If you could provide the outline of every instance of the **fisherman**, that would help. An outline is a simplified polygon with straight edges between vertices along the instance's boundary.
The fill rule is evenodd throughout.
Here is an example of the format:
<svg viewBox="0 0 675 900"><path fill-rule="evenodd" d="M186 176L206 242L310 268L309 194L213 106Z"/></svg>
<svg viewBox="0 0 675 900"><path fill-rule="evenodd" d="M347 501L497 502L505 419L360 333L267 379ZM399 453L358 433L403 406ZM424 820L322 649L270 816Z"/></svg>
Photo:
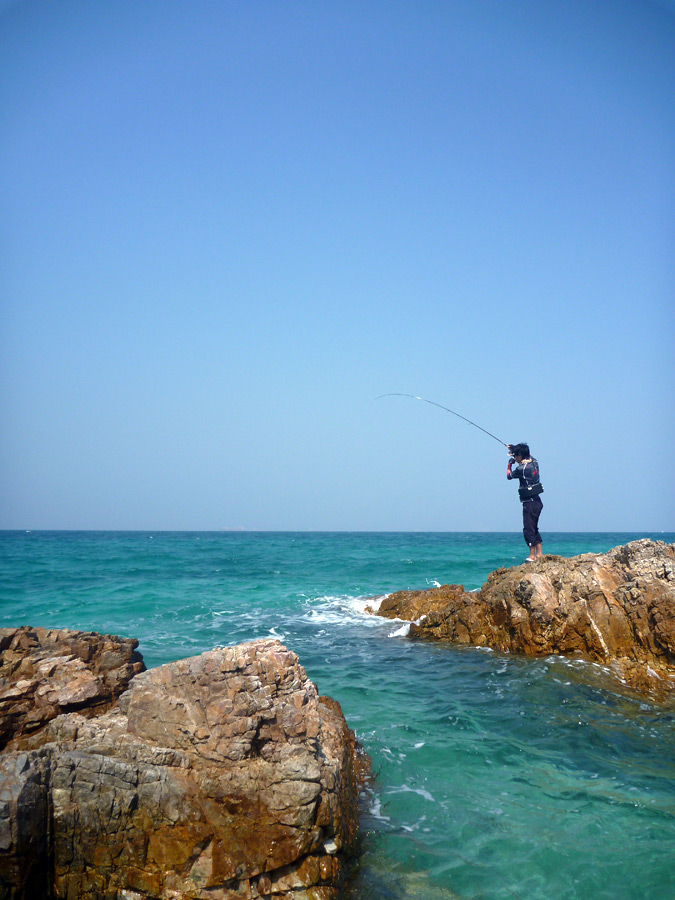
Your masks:
<svg viewBox="0 0 675 900"><path fill-rule="evenodd" d="M518 490L523 510L523 532L525 540L529 548L529 555L525 562L531 562L542 556L542 539L538 529L538 522L543 506L539 495L544 491L540 481L538 461L530 456L529 444L523 443L513 445L507 444L507 449L510 458L507 467L507 480L519 478L520 486Z"/></svg>

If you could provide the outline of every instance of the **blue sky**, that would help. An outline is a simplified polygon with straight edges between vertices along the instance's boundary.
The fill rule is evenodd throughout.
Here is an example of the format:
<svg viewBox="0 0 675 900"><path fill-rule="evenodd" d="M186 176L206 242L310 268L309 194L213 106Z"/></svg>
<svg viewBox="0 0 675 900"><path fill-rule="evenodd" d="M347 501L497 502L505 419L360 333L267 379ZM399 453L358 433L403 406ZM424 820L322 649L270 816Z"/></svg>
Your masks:
<svg viewBox="0 0 675 900"><path fill-rule="evenodd" d="M528 440L540 463L545 490L541 530L675 531L674 419L675 10L666 0L482 0L478 2L263 2L147 0L0 1L0 327L0 528L427 530L518 530L520 514L515 488L504 479L506 452L492 438L427 403L377 396L391 391L421 395L456 410L507 442Z"/></svg>

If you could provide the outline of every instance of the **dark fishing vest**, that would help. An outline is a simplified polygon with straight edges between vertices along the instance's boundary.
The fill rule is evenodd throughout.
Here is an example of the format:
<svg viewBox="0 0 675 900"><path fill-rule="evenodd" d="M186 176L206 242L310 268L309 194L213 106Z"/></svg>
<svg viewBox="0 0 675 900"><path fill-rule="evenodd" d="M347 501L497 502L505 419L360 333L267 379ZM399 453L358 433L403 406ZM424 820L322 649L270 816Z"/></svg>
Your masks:
<svg viewBox="0 0 675 900"><path fill-rule="evenodd" d="M533 458L522 464L520 464L510 470L513 477L518 478L520 483L518 491L519 497L521 501L526 502L534 499L544 491L540 481L538 461Z"/></svg>

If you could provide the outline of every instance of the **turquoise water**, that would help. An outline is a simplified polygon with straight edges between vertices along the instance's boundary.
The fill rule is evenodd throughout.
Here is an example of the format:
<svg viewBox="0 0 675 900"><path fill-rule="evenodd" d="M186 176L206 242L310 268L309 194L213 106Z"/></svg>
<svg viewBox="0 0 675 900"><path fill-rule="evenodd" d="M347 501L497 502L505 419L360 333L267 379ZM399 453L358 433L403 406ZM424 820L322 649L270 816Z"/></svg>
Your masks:
<svg viewBox="0 0 675 900"><path fill-rule="evenodd" d="M394 590L450 582L477 589L493 568L521 563L527 549L517 534L209 533L0 532L0 626L25 624L93 630L137 637L148 667L212 648L273 634L294 650L321 692L335 697L373 760L375 783L362 801L363 853L350 884L349 900L512 900L648 900L675 897L675 706L657 705L618 686L601 667L553 658L533 660L481 650L411 642L400 634L401 624L364 615L365 598ZM640 536L674 542L675 535L595 534L546 534L545 551L568 556L607 549Z"/></svg>

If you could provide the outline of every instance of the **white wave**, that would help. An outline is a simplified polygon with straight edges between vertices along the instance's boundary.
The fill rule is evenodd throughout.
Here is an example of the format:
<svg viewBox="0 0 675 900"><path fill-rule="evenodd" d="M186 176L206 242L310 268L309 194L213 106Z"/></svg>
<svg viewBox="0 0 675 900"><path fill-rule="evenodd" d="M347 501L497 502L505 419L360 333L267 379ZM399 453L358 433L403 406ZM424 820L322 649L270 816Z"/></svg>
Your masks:
<svg viewBox="0 0 675 900"><path fill-rule="evenodd" d="M368 598L352 596L335 596L327 595L322 597L305 600L307 611L302 618L318 625L335 625L358 624L370 627L387 627L391 622L365 611L369 608L375 613L384 597Z"/></svg>
<svg viewBox="0 0 675 900"><path fill-rule="evenodd" d="M423 788L415 788L405 784L396 788L392 788L386 792L390 794L405 793L414 793L431 802L436 802L436 801L432 794L427 790Z"/></svg>
<svg viewBox="0 0 675 900"><path fill-rule="evenodd" d="M350 598L350 602L353 607L363 615L371 615L378 612L382 602L390 594L385 594L379 597L361 598Z"/></svg>
<svg viewBox="0 0 675 900"><path fill-rule="evenodd" d="M371 597L327 595L313 598L306 596L302 599L307 610L303 616L305 620L317 625L339 625L356 624L373 628L391 627L392 623L396 623L398 627L387 636L392 637L406 637L409 633L410 621L399 618L387 619L376 614L381 604L390 594ZM426 615L422 615L413 623L419 625L426 619Z"/></svg>
<svg viewBox="0 0 675 900"><path fill-rule="evenodd" d="M382 804L380 798L372 794L372 800L368 810L373 817L386 822L390 822L390 817L383 814L382 811Z"/></svg>
<svg viewBox="0 0 675 900"><path fill-rule="evenodd" d="M411 833L417 831L420 827L426 820L426 816L423 815L414 825L401 824L401 828L405 831Z"/></svg>

